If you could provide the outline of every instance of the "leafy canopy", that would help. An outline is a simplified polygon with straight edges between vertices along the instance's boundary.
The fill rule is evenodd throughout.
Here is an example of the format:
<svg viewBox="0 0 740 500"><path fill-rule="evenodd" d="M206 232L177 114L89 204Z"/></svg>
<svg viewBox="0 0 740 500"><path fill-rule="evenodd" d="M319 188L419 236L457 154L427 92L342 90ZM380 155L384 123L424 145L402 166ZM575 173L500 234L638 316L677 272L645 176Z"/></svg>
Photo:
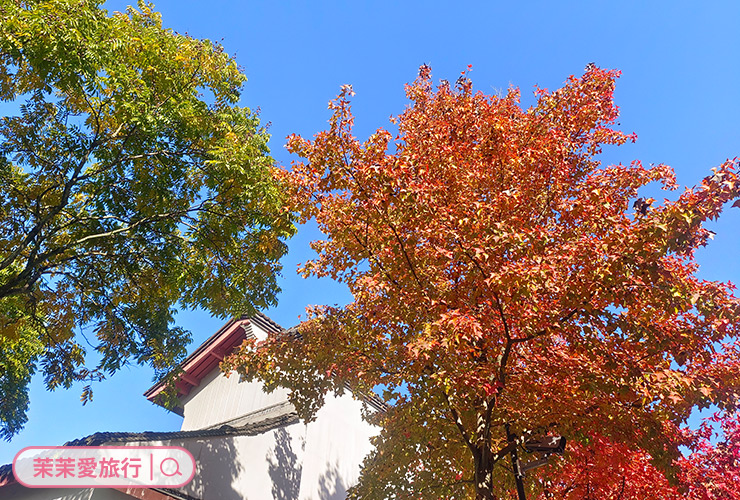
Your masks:
<svg viewBox="0 0 740 500"><path fill-rule="evenodd" d="M331 277L348 285L355 300L345 307L315 307L301 328L302 342L278 337L256 348L248 343L223 367L265 380L268 388L287 386L302 416L310 419L329 390L341 390L347 383L363 392L383 388L389 411L369 416L381 429L354 494L363 498L493 498L510 495L514 478L506 468L507 424L517 439L553 434L566 436L571 444L561 464L575 464L570 468L543 467L527 473L528 494L586 498L591 490L570 488L588 464L601 464L600 488L620 499L619 486L635 499L645 492L638 482L624 489L628 472L662 478L666 490L678 496L676 482L689 473L681 468L679 447L694 438L684 428L692 409L717 405L731 419L740 393L739 303L731 284L699 280L693 252L712 235L701 224L718 216L725 203L740 196L737 163L728 160L696 187L663 204L637 197L639 189L654 181L675 190L674 172L666 165L603 165L597 158L603 148L636 139L613 128L619 113L612 100L617 73L590 66L581 77L572 77L556 92L538 88L536 105L523 110L516 88L499 97L475 93L465 71L454 86L444 82L434 88L428 66L406 90L411 105L395 120L397 136L381 128L363 143L352 136L351 88L345 87L331 106L330 128L310 140L292 136L287 148L303 159L283 174L294 206L304 220L315 219L327 239L313 243L319 257L305 265L306 274Z"/></svg>
<svg viewBox="0 0 740 500"><path fill-rule="evenodd" d="M0 95L6 115L0 119L0 434L8 438L22 427L28 402L27 383L39 365L49 388L68 387L76 380L99 380L130 361L149 364L164 374L183 353L190 334L172 324L175 305L202 307L219 316L246 313L273 305L277 291L278 259L287 251L283 240L294 232L290 218L281 207L281 194L273 178L265 130L261 128L256 114L238 104L245 77L220 45L164 30L160 17L147 3L109 16L97 0L1 0L0 5ZM74 335L78 331L99 354L98 366L85 367L86 344ZM82 400L92 396L87 386Z"/></svg>

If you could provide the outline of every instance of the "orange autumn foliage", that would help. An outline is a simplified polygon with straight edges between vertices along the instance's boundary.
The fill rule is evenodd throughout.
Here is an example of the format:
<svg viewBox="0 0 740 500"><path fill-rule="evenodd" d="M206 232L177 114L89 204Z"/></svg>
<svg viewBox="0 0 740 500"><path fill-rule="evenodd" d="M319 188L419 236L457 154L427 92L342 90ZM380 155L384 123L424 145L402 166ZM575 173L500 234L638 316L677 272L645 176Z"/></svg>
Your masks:
<svg viewBox="0 0 740 500"><path fill-rule="evenodd" d="M511 498L513 485L506 454L496 453L507 445L506 423L521 439L552 434L567 436L570 446L564 457L527 473L526 486L532 498L675 498L695 479L678 449L693 439L684 428L693 409L715 405L733 414L740 391L739 303L730 284L698 279L694 253L711 235L701 224L717 217L727 203L740 195L736 161L728 161L674 202L639 198L639 189L653 182L670 191L676 188L673 171L665 165L603 165L597 158L604 145L620 145L635 138L614 129L618 112L612 96L618 72L591 67L556 91L538 90L536 105L522 109L517 89L496 97L474 92L465 72L456 83L433 86L429 67L422 67L419 78L405 89L411 105L393 121L398 134L380 129L364 143L352 136L351 89L348 85L331 105L330 128L310 140L293 135L287 148L303 159L281 175L291 190L293 208L305 220L314 219L327 239L313 243L319 257L305 265L305 273L346 282L355 299L345 307L314 307L300 330L302 339L274 338L256 348L248 343L223 366L264 381L268 388L287 386L300 413L310 419L329 390L378 391L388 401L388 411L367 416L381 428L353 495L358 498Z"/></svg>

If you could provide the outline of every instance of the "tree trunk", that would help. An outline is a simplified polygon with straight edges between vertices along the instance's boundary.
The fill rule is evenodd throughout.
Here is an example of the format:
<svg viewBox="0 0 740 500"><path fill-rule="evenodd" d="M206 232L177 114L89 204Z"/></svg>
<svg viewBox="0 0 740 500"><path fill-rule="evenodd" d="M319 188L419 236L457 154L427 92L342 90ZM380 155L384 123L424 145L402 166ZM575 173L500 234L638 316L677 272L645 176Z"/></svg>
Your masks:
<svg viewBox="0 0 740 500"><path fill-rule="evenodd" d="M495 500L496 498L493 493L493 467L494 463L490 460L490 452L487 453L487 450L479 450L475 457L475 484L476 500Z"/></svg>

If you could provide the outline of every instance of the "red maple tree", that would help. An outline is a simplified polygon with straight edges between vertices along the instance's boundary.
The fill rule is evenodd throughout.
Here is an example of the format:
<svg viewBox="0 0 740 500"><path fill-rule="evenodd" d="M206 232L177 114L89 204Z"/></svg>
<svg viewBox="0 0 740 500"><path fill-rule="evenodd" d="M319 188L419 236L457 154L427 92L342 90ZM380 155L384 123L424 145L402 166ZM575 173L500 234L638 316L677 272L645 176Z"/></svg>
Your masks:
<svg viewBox="0 0 740 500"><path fill-rule="evenodd" d="M726 161L701 183L670 202L639 198L639 189L655 181L670 191L676 188L673 171L665 165L603 165L597 158L604 145L620 145L635 138L614 129L618 112L612 96L618 72L591 67L556 91L538 89L536 105L523 110L516 88L496 97L474 92L465 71L455 85L433 86L429 67L422 67L419 78L405 89L411 104L394 122L398 134L380 129L363 143L352 136L351 89L348 85L331 105L330 128L309 140L292 135L287 148L303 159L281 175L303 220L315 219L327 239L313 243L319 257L305 265L303 272L346 282L355 300L345 307L314 307L300 330L302 341L275 337L257 348L247 343L224 367L264 381L267 387L287 386L301 415L310 419L329 390L342 391L346 384L361 391L382 390L389 411L368 415L381 429L353 495L364 498L495 498L511 496L515 484L507 462L512 443L553 434L567 436L570 444L565 457L527 473L528 494L551 498L677 498L691 487L695 498L721 498L697 483L722 481L702 474L708 468L725 478L729 465L712 465L719 455L728 464L738 456L699 440L685 428L693 409L715 405L733 415L740 391L739 303L730 284L698 279L694 253L711 235L701 224L718 216L726 203L740 196L736 161ZM687 460L678 449L691 444L697 451Z"/></svg>

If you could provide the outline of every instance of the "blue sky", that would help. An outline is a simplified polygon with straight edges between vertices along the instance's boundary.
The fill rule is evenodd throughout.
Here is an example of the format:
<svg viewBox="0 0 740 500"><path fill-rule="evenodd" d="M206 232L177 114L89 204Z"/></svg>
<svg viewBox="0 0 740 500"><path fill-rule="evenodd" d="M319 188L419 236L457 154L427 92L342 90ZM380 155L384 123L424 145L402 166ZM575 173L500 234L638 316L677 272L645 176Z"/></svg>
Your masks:
<svg viewBox="0 0 740 500"><path fill-rule="evenodd" d="M167 0L155 4L167 26L192 36L220 41L249 77L241 104L260 109L263 121L270 123L272 155L283 165L291 161L283 147L287 134L310 136L326 127L329 116L327 104L345 83L353 84L357 135L363 138L404 110L403 84L414 79L421 64L430 64L435 78L452 80L471 63L474 89L490 94L514 86L521 87L524 105L531 103L533 85L556 89L572 74L580 74L589 62L623 71L614 96L621 109L621 129L638 134L638 143L606 151L601 160L612 163L641 159L644 163L667 163L675 168L679 184L693 186L725 159L740 155L740 2L621 1L545 2L459 2L455 4L429 1L387 2L284 2ZM48 393L38 378L33 383L28 425L12 442L0 444L0 464L8 463L23 446L51 446L100 431L178 430L181 418L149 403L141 394L152 384L150 369L130 366L94 388L94 400L83 408L79 402L81 387ZM320 237L312 227L304 227L289 244L279 305L266 313L284 326L294 325L308 303L345 303L350 297L340 286L325 280L304 280L295 274L296 265L312 256L307 242ZM727 208L720 221L707 226L717 233L713 242L697 254L702 278L740 283L740 210ZM190 352L224 323L198 311L181 313L178 322L194 334ZM108 10L123 10L128 2L113 0L106 3Z"/></svg>

